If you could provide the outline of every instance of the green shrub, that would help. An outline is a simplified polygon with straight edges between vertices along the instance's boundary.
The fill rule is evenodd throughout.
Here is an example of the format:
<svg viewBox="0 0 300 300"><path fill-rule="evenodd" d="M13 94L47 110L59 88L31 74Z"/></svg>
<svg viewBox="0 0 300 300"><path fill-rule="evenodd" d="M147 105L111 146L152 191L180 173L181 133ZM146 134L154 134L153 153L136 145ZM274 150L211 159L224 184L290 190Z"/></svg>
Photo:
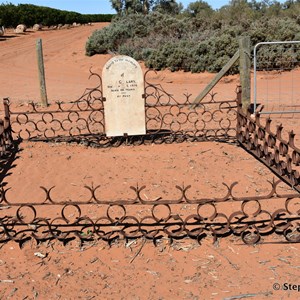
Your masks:
<svg viewBox="0 0 300 300"><path fill-rule="evenodd" d="M118 24L115 26L107 27L102 30L97 30L93 32L91 37L88 40L86 46L86 53L90 56L96 54L102 54L106 53L110 51L114 52L119 50L119 46L123 43L130 37L127 28Z"/></svg>
<svg viewBox="0 0 300 300"><path fill-rule="evenodd" d="M205 5L199 0L196 7L178 15L169 15L155 11L147 15L137 14L132 14L116 17L109 26L101 30L94 32L87 42L86 47L86 55L112 52L131 56L138 60L143 60L147 67L158 70L168 68L173 71L180 70L195 72L219 72L238 49L238 38L243 35L249 35L253 46L257 43L265 41L284 40L292 40L299 39L300 26L298 18L286 16L272 4L263 4L253 1L249 3L245 1L238 2L234 1L228 7L224 7L218 11L213 11L209 6ZM275 67L281 64L292 66L295 59L299 59L300 54L296 53L291 47L284 47L279 54L273 51L267 51L263 55L269 61L269 65ZM238 67L234 66L230 71L231 73L238 72ZM242 15L240 7L244 9ZM264 17L268 13L270 18Z"/></svg>

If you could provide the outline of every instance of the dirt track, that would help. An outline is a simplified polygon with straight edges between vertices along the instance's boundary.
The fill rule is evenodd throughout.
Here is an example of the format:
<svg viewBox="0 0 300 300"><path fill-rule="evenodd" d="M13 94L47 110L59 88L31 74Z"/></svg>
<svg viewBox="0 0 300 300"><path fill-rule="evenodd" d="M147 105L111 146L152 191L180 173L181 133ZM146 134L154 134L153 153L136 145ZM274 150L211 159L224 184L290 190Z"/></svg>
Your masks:
<svg viewBox="0 0 300 300"><path fill-rule="evenodd" d="M272 284L299 284L300 252L299 244L261 244L254 246L246 246L235 235L220 240L214 246L211 238L205 239L201 245L190 239L176 241L170 245L166 239L162 239L156 248L151 242L141 239L129 244L122 240L109 247L104 241L80 246L76 240L64 247L60 242L47 242L40 245L30 242L20 249L17 243L12 242L2 245L0 263L0 299L194 299L298 299L299 291L275 291ZM138 148L126 147L104 150L75 146L22 143L23 149L5 181L12 189L7 196L17 199L39 197L38 186L43 185L49 186L57 185L60 192L57 198L67 194L71 197L78 195L72 189L92 182L103 184L105 197L114 197L138 182L150 186L158 186L158 190L169 190L179 183L191 184L198 187L203 184L202 193L213 190L218 195L223 181L230 183L238 180L251 194L265 191L267 183L274 175L237 146L216 143L144 146ZM38 37L43 39L48 96L50 100L75 100L90 84L88 80L89 68L100 73L105 62L110 56L96 56L89 58L84 55L84 46L87 38L92 31L104 25L100 24L89 27L81 27L68 30L30 33L0 41L0 98L9 96L13 102L38 99L39 95L35 53L35 41ZM214 75L163 71L150 78L156 83L161 83L166 90L177 95L188 92L196 95ZM233 98L238 79L234 75L223 80L215 90L219 92L219 97ZM273 241L282 240L275 235ZM47 256L42 259L37 253Z"/></svg>

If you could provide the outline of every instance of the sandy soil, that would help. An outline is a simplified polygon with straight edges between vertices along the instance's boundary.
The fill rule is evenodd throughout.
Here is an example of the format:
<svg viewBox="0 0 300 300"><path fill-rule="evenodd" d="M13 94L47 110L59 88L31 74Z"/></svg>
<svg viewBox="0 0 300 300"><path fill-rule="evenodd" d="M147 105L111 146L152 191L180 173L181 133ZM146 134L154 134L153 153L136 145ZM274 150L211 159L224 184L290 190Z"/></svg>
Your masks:
<svg viewBox="0 0 300 300"><path fill-rule="evenodd" d="M89 35L95 30L105 26L105 24L96 24L92 26L85 26L67 30L40 32L31 32L16 36L12 33L8 33L10 38L0 40L1 50L1 56L0 67L2 71L0 75L1 86L0 93L0 98L9 97L14 101L39 100L39 87L36 52L36 40L40 38L43 40L43 49L46 79L46 85L49 101L62 100L68 101L77 99L84 91L86 87L95 86L88 80L89 74L89 69L97 73L101 74L104 63L112 56L108 55L98 55L91 57L85 57L85 44ZM179 96L186 92L196 96L214 76L213 74L193 74L181 72L172 73L166 70L150 76L151 82L163 84L166 90L175 95ZM235 89L238 79L232 75L222 81L230 83L233 88L228 88L226 94L221 87L214 92L219 92L221 97L225 95L230 98L235 98Z"/></svg>
<svg viewBox="0 0 300 300"><path fill-rule="evenodd" d="M274 290L273 284L284 284L299 285L300 249L299 244L283 244L281 237L273 236L265 243L252 246L244 245L239 237L229 236L213 244L211 238L205 239L201 245L190 239L176 241L171 245L167 239L160 240L156 248L151 241L140 239L130 243L120 239L111 246L101 241L80 245L76 240L65 246L58 242L48 242L37 245L34 241L27 242L21 250L17 243L10 242L1 246L0 269L0 299L220 299L299 299L300 292L295 290ZM191 193L192 197L218 197L224 194L223 182L230 183L240 181L236 193L256 195L264 193L268 188L267 180L272 180L273 174L266 168L236 145L213 143L166 145L155 145L136 147L122 147L115 149L94 149L76 145L51 144L24 142L21 150L4 180L6 187L11 189L7 194L8 198L18 202L34 202L44 198L39 186L56 186L54 196L58 199L85 198L80 188L86 184L102 184L101 196L108 199L131 198L129 186L147 185L145 192L149 198L156 197L172 198L176 194L174 187L183 183L192 185ZM59 31L33 32L0 40L0 98L9 96L14 103L39 99L39 94L35 50L35 39L43 38L48 97L50 101L77 99L86 88L94 85L88 81L89 68L100 73L109 55L89 57L84 56L85 42L92 31L106 24L95 25ZM197 95L215 75L209 74L172 73L166 70L150 76L154 83L161 83L165 89L176 96L186 92ZM223 79L214 90L220 98L233 99L238 81L237 76L228 76ZM283 184L283 190L289 189Z"/></svg>

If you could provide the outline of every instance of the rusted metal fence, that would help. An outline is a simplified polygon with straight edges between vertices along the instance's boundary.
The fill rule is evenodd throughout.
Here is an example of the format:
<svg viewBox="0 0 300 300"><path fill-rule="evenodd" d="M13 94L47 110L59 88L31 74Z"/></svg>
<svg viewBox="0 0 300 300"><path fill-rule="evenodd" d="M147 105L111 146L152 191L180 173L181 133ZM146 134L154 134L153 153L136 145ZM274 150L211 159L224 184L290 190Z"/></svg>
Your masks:
<svg viewBox="0 0 300 300"><path fill-rule="evenodd" d="M283 127L279 125L275 134L270 129L271 118L262 126L259 114L254 117L242 109L241 90L237 90L237 99L228 101L216 101L212 94L210 101L202 102L192 109L189 94L181 101L177 101L160 86L151 84L146 81L145 91L147 132L146 136L111 138L105 136L101 78L100 85L86 92L79 100L71 103L58 103L47 108L41 108L35 104L17 111L5 100L5 119L1 139L3 151L12 143L12 136L16 138L49 141L83 141L92 142L99 146L117 146L124 142L138 144L148 142L170 142L215 140L232 141L237 142L275 172L281 180L271 183L270 192L265 195L237 196L235 190L237 183L223 184L228 188L223 197L195 198L189 195L190 186L175 186L179 196L175 199L144 199L142 192L145 187L131 187L134 194L130 200L102 199L97 196L98 187L84 186L90 193L90 197L82 201L58 201L52 197L54 188L41 187L45 194L45 198L33 203L9 200L3 184L0 191L0 207L8 207L6 211L0 209L0 242L11 240L19 242L32 238L37 240L54 239L66 241L75 238L82 240L91 239L99 239L111 241L118 237L127 239L143 237L154 241L163 236L174 239L188 236L199 241L206 236L211 236L215 239L232 234L240 237L244 243L250 244L257 243L262 236L274 233L282 234L288 242L300 242L300 216L299 201L300 177L297 169L300 164L300 150L295 145L293 132L289 132L289 139L285 140L282 135ZM278 187L282 179L296 189L293 193L281 194ZM90 213L87 208L91 205L96 207L94 215ZM48 206L53 208L49 213Z"/></svg>
<svg viewBox="0 0 300 300"><path fill-rule="evenodd" d="M276 132L272 132L271 127L272 120L270 117L263 121L258 113L253 118L249 111L245 112L241 109L238 110L237 138L241 145L267 166L274 172L284 181L300 192L300 149L295 144L295 135L293 131L289 131L287 140L284 136L283 132L287 133L281 124L276 126ZM238 102L241 102L240 98L242 94L238 93Z"/></svg>
<svg viewBox="0 0 300 300"><path fill-rule="evenodd" d="M134 192L133 198L128 200L107 201L96 196L97 187L86 187L90 192L90 198L85 201L57 201L51 197L51 192L54 188L49 189L42 187L45 193L45 198L36 203L15 203L6 198L6 191L2 187L0 200L1 206L8 206L14 214L9 216L0 212L0 243L12 240L20 243L28 239L33 239L40 241L51 239L55 239L67 242L75 238L82 240L104 240L109 242L117 238L126 239L134 239L142 237L155 241L160 238L165 237L173 239L188 237L200 241L207 236L211 236L215 242L219 238L232 234L240 237L245 244L256 244L262 236L275 232L284 236L288 242L300 242L299 228L300 214L297 209L299 193L281 195L277 189L280 181L271 183L269 194L260 196L239 197L235 195L234 189L237 184L236 182L227 187L227 192L223 197L215 198L191 199L188 195L189 186L176 187L178 191L178 199L144 199L141 192L146 187L130 187ZM87 213L87 207L92 205L97 213L93 216ZM230 204L231 209L224 210L224 203ZM47 208L51 205L51 214ZM182 210L183 204L186 208Z"/></svg>
<svg viewBox="0 0 300 300"><path fill-rule="evenodd" d="M13 140L10 122L8 110L8 106L5 106L5 115L4 119L0 119L0 158L5 156L5 155L10 153L10 148L11 148L13 144Z"/></svg>
<svg viewBox="0 0 300 300"><path fill-rule="evenodd" d="M183 95L182 99L178 100L168 93L159 85L150 84L147 80L147 72L145 76L145 93L146 135L126 137L106 137L105 133L104 110L101 79L99 75L93 73L90 75L99 78L99 84L95 88L86 90L84 94L77 100L73 102L57 102L45 108L35 103L29 103L28 107L13 108L6 99L4 103L5 108L8 113L7 117L10 118L14 138L35 140L70 141L75 141L90 144L101 147L118 146L123 143L140 144L149 142L160 143L166 142L168 143L185 141L222 140L226 141L235 139L236 133L236 99L221 101L215 100L215 94L211 94L209 101L205 101L190 110L191 100L191 95Z"/></svg>

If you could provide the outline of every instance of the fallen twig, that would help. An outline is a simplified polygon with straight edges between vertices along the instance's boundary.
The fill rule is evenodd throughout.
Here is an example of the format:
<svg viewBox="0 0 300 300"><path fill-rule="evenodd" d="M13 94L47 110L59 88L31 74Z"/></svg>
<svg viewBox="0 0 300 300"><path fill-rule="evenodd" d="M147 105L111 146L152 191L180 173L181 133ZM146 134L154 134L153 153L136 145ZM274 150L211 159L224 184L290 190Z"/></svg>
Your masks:
<svg viewBox="0 0 300 300"><path fill-rule="evenodd" d="M140 248L134 256L130 261L131 264L140 253L146 242L146 238L143 238L143 242Z"/></svg>
<svg viewBox="0 0 300 300"><path fill-rule="evenodd" d="M208 246L210 248L220 255L220 256L225 258L231 266L237 270L241 269L239 267L239 266L231 262L225 255L221 253L217 250L212 247Z"/></svg>
<svg viewBox="0 0 300 300"><path fill-rule="evenodd" d="M14 280L0 280L1 283L14 283Z"/></svg>
<svg viewBox="0 0 300 300"><path fill-rule="evenodd" d="M253 297L262 296L260 295L266 296L270 295L270 292L266 292L264 293L247 294L243 294L229 297L222 299L225 300L233 300L245 298L249 298Z"/></svg>

